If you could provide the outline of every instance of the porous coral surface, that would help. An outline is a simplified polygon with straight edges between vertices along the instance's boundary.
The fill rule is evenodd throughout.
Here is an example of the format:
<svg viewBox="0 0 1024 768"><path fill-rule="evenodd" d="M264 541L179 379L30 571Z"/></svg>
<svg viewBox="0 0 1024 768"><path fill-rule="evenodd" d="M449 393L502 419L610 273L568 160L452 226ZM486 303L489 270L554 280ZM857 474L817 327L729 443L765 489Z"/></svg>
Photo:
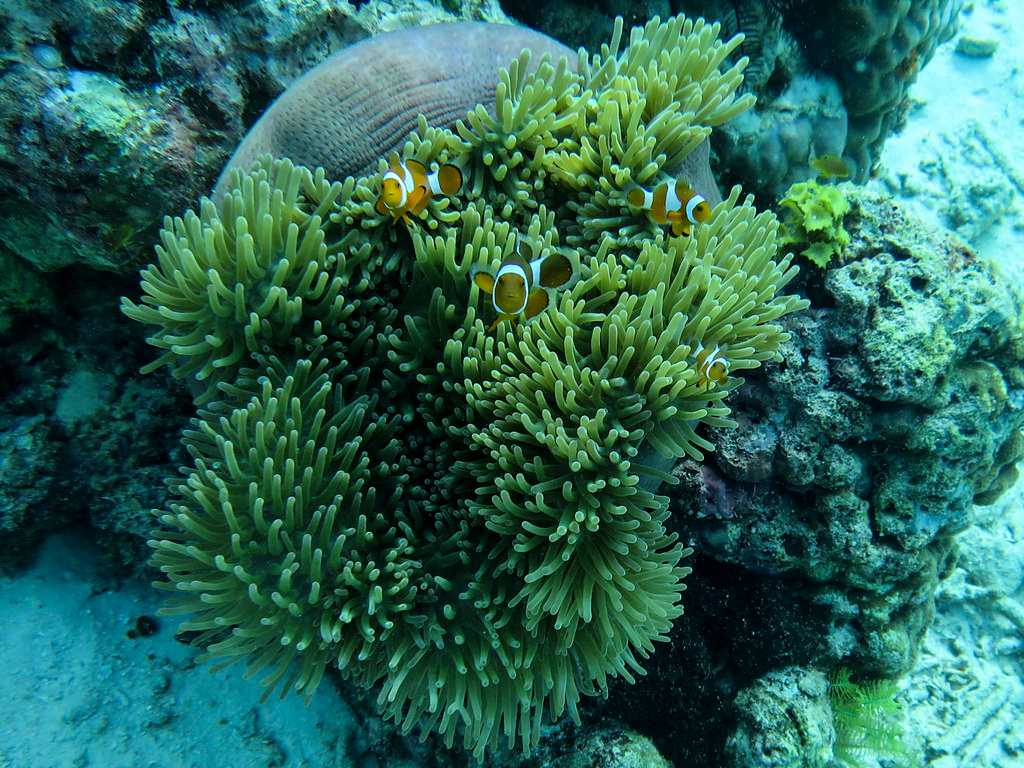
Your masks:
<svg viewBox="0 0 1024 768"><path fill-rule="evenodd" d="M891 203L875 195L857 195L848 224L852 239L842 263L821 274L803 273L813 309L784 322L792 338L782 349L783 360L753 375L737 394L739 430L714 432L715 451L707 465L684 472L675 507L687 519L698 551L757 573L800 577L810 590L808 598L830 618L828 658L848 655L876 676L895 677L909 670L932 614L936 585L953 566L954 536L970 523L974 504L991 504L1015 477L1024 420L1024 354L1020 294L959 241L917 226Z"/></svg>
<svg viewBox="0 0 1024 768"><path fill-rule="evenodd" d="M0 228L0 250L44 273L74 264L115 271L139 266L167 210L181 210L208 191L248 127L290 82L340 48L381 30L466 18L503 21L501 10L487 2L461 4L456 12L441 2L374 2L354 4L322 1L281 3L271 0L232 2L109 3L85 0L56 3L0 1Z"/></svg>
<svg viewBox="0 0 1024 768"><path fill-rule="evenodd" d="M776 261L778 221L733 191L689 238L672 238L625 199L633 184L655 185L750 100L733 97L743 68L722 66L737 40L722 44L713 26L679 17L633 30L621 49L621 25L599 56L532 67L525 53L501 73L493 115L479 105L454 132L421 125L402 153L424 163L457 161L466 173L465 197L436 198L408 224L374 210L379 176L336 182L286 161L266 161L250 175L238 175L224 200L165 223L157 263L143 272L144 302L123 304L129 317L158 326L150 341L166 352L156 362L193 381L202 410L184 440L195 462L179 483L153 546L176 612L193 614L183 628L198 631L211 656L245 657L252 674L265 669L267 686L314 690L329 664L362 685L376 687L379 707L407 730L418 724L480 753L500 739L529 749L546 719L576 714L580 694L605 692L612 677L631 681L680 613L684 550L666 528L666 499L651 492L664 476L654 464L711 447L695 430L701 425L729 426L726 398L736 386L735 374L772 358L784 338L774 321L805 303L777 292L796 275L787 257ZM486 329L492 309L469 277L526 248L540 260L556 255L570 262L577 277L532 321ZM699 377L698 343L728 356L730 376L719 382Z"/></svg>
<svg viewBox="0 0 1024 768"><path fill-rule="evenodd" d="M110 290L119 283L77 270L55 284L53 315L18 319L0 339L0 458L4 481L0 497L0 565L27 561L42 538L69 524L88 524L107 533L104 543L115 557L114 569L140 567L145 553L144 541L151 524L147 510L167 500L162 478L180 463L179 448L166 437L187 423L190 401L163 373L142 380L136 373L147 348L130 323L110 313Z"/></svg>

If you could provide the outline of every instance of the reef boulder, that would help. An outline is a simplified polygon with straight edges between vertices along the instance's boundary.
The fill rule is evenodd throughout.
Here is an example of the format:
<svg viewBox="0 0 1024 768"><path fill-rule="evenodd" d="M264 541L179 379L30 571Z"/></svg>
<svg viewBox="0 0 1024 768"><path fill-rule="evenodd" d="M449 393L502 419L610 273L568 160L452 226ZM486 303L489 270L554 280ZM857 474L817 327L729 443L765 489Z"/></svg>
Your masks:
<svg viewBox="0 0 1024 768"><path fill-rule="evenodd" d="M885 198L851 191L852 211L846 222L852 239L841 259L826 270L810 267L801 273L812 310L783 321L792 337L782 349L782 359L752 373L733 401L743 428L713 431L714 452L705 466L685 465L677 469L682 482L674 494L676 515L700 553L761 575L795 577L809 585L808 599L828 609L834 621L832 655L854 654L859 664L877 675L892 676L907 671L931 616L935 586L954 564L954 535L971 524L974 504L990 504L1017 478L1016 462L1024 450L1024 337L1021 326L1021 295L1012 285L953 236L925 229Z"/></svg>

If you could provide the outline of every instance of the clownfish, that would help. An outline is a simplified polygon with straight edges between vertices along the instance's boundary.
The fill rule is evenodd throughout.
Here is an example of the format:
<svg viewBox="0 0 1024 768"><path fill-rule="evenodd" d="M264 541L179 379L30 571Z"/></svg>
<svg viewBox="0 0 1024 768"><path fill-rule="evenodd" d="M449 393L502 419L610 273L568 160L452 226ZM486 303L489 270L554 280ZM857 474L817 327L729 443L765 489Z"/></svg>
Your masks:
<svg viewBox="0 0 1024 768"><path fill-rule="evenodd" d="M389 159L389 169L383 174L380 193L374 209L381 215L390 214L396 221L400 218L409 223L409 214L417 215L425 209L433 195L454 195L461 189L463 180L461 171L457 166L450 164L441 165L437 171L431 172L420 162L412 159L402 162L395 153Z"/></svg>
<svg viewBox="0 0 1024 768"><path fill-rule="evenodd" d="M660 225L671 224L672 235L690 235L692 225L708 221L711 216L711 209L705 198L697 193L684 181L678 180L673 183L666 181L656 186L652 192L637 186L630 189L627 194L627 200L630 205L650 212L652 219Z"/></svg>
<svg viewBox="0 0 1024 768"><path fill-rule="evenodd" d="M555 253L529 261L517 254L504 258L495 274L476 267L471 271L471 278L478 288L491 296L493 305L498 315L486 332L492 331L502 320L513 320L522 315L526 320L536 316L549 305L549 296L546 289L562 287L568 283L573 275L572 263L564 255Z"/></svg>
<svg viewBox="0 0 1024 768"><path fill-rule="evenodd" d="M702 343L698 342L694 350L695 354L695 360L698 373L698 383L705 388L709 387L712 382L719 385L724 383L728 377L729 367L729 362L717 344L711 349L705 349Z"/></svg>

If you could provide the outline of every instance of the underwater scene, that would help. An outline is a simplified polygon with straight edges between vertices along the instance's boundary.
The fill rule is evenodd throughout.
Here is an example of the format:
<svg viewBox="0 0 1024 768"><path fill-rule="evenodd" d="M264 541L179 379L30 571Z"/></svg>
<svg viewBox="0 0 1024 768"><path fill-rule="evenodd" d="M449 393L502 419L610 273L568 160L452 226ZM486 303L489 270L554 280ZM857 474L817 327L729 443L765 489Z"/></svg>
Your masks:
<svg viewBox="0 0 1024 768"><path fill-rule="evenodd" d="M1013 0L368 0L0 0L0 660L0 768L1024 768L1024 377L1024 3Z"/></svg>

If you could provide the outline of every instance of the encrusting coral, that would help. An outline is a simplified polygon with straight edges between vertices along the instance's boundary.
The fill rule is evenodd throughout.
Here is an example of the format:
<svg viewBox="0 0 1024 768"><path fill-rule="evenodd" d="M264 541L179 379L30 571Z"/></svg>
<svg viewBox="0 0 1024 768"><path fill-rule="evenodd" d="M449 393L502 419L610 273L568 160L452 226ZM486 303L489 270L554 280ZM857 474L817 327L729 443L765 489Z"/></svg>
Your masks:
<svg viewBox="0 0 1024 768"><path fill-rule="evenodd" d="M123 302L126 315L157 327L151 340L176 375L189 378L202 409L184 441L193 458L152 543L172 604L212 657L248 660L248 674L266 673L266 685L312 693L329 663L360 685L377 687L381 710L408 730L418 724L481 754L502 736L528 751L545 719L577 714L580 695L604 693L615 675L631 681L680 613L686 551L666 527L666 499L654 492L665 477L656 464L709 449L699 425L729 426L726 396L743 382L736 375L773 357L786 337L775 321L806 303L778 292L796 275L788 257L777 259L778 221L733 190L687 238L675 238L625 202L629 187L655 179L704 140L710 130L750 105L734 96L744 64L719 70L739 41L719 42L717 25L677 17L635 29L620 52L622 22L599 55L530 68L525 53L500 74L493 114L478 106L454 132L421 123L401 152L403 160L459 164L467 178L461 195L434 197L408 226L374 210L380 175L338 182L283 159L264 159L247 174L237 173L223 201L165 222L156 263L143 272L143 303ZM474 269L493 269L525 247L533 254L566 256L576 276L535 319L485 332L494 309L469 276ZM720 349L730 374L720 382L700 378L699 347Z"/></svg>

